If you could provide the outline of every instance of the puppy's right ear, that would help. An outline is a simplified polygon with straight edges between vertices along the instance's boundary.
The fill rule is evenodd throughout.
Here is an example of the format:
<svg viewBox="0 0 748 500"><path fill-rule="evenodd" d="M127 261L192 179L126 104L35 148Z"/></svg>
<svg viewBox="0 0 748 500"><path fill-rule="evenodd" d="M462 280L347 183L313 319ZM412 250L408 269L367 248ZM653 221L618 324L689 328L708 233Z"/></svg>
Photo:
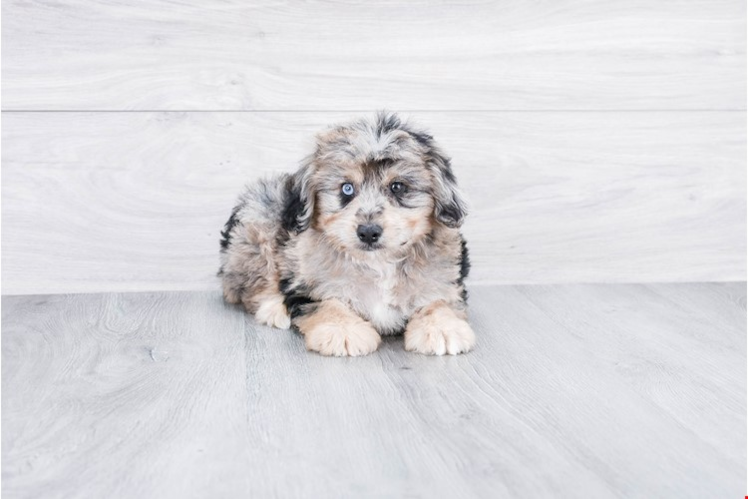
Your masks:
<svg viewBox="0 0 748 500"><path fill-rule="evenodd" d="M311 184L311 178L313 170L313 162L309 158L298 171L287 179L286 184L286 197L282 216L283 228L290 232L299 233L307 229L310 225L314 209L314 193Z"/></svg>

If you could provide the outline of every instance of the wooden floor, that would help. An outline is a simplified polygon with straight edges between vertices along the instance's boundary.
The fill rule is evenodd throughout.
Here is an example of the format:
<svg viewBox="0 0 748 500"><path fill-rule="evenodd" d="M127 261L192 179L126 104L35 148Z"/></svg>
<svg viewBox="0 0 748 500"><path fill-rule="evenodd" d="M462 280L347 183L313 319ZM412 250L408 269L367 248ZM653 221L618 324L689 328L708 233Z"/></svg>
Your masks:
<svg viewBox="0 0 748 500"><path fill-rule="evenodd" d="M746 484L746 283L715 284L585 285L472 287L471 320L479 339L475 352L455 357L427 357L404 352L399 338L389 338L375 355L356 359L325 358L305 351L298 334L256 326L251 316L223 303L218 292L179 292L6 296L2 299L2 493L4 497L568 497L741 497Z"/></svg>

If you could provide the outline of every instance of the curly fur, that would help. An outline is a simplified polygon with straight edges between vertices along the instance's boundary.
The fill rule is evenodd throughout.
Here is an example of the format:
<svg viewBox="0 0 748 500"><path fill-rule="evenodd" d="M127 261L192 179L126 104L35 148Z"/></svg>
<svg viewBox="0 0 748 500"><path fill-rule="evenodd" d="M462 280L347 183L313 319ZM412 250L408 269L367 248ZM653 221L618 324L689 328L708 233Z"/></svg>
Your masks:
<svg viewBox="0 0 748 500"><path fill-rule="evenodd" d="M317 147L296 172L253 183L242 193L221 234L221 275L224 296L229 303L240 303L262 323L281 328L296 327L305 337L307 348L327 355L359 355L371 353L380 344L380 335L404 333L407 349L427 354L455 354L472 349L475 336L466 321L466 291L464 282L469 270L467 246L459 231L467 212L448 158L429 135L401 121L394 113L380 113L373 119L364 119L330 129L317 136ZM381 227L381 238L373 242L363 240L358 230L366 224ZM356 192L348 197L340 188L349 182Z"/></svg>

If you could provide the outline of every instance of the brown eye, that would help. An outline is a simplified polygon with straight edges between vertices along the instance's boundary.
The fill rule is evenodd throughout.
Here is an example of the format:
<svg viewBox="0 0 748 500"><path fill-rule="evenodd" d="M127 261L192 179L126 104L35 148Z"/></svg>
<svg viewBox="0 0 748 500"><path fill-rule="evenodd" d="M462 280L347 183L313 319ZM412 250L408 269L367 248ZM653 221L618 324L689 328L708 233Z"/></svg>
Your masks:
<svg viewBox="0 0 748 500"><path fill-rule="evenodd" d="M393 194L397 194L401 193L405 191L405 187L403 183L399 182L393 182L390 187L390 189Z"/></svg>

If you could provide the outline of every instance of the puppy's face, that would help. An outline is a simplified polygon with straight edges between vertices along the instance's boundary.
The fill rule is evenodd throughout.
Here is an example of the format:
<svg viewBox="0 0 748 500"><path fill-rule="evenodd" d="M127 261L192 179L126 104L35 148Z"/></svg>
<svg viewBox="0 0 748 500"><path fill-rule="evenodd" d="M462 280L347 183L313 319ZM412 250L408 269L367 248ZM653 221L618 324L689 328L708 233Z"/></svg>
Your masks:
<svg viewBox="0 0 748 500"><path fill-rule="evenodd" d="M438 149L429 135L411 129L393 115L380 113L375 120L363 120L344 127L338 127L318 136L317 151L296 175L294 183L298 188L303 209L297 216L298 230L303 230L310 224L340 250L353 254L396 254L426 237L438 223L453 227L460 226L465 213L448 160Z"/></svg>
<svg viewBox="0 0 748 500"><path fill-rule="evenodd" d="M434 206L431 177L423 162L412 158L393 158L359 160L340 158L333 162L323 164L315 176L317 189L315 228L322 232L338 246L349 252L364 251L377 251L394 252L418 241L431 231Z"/></svg>

